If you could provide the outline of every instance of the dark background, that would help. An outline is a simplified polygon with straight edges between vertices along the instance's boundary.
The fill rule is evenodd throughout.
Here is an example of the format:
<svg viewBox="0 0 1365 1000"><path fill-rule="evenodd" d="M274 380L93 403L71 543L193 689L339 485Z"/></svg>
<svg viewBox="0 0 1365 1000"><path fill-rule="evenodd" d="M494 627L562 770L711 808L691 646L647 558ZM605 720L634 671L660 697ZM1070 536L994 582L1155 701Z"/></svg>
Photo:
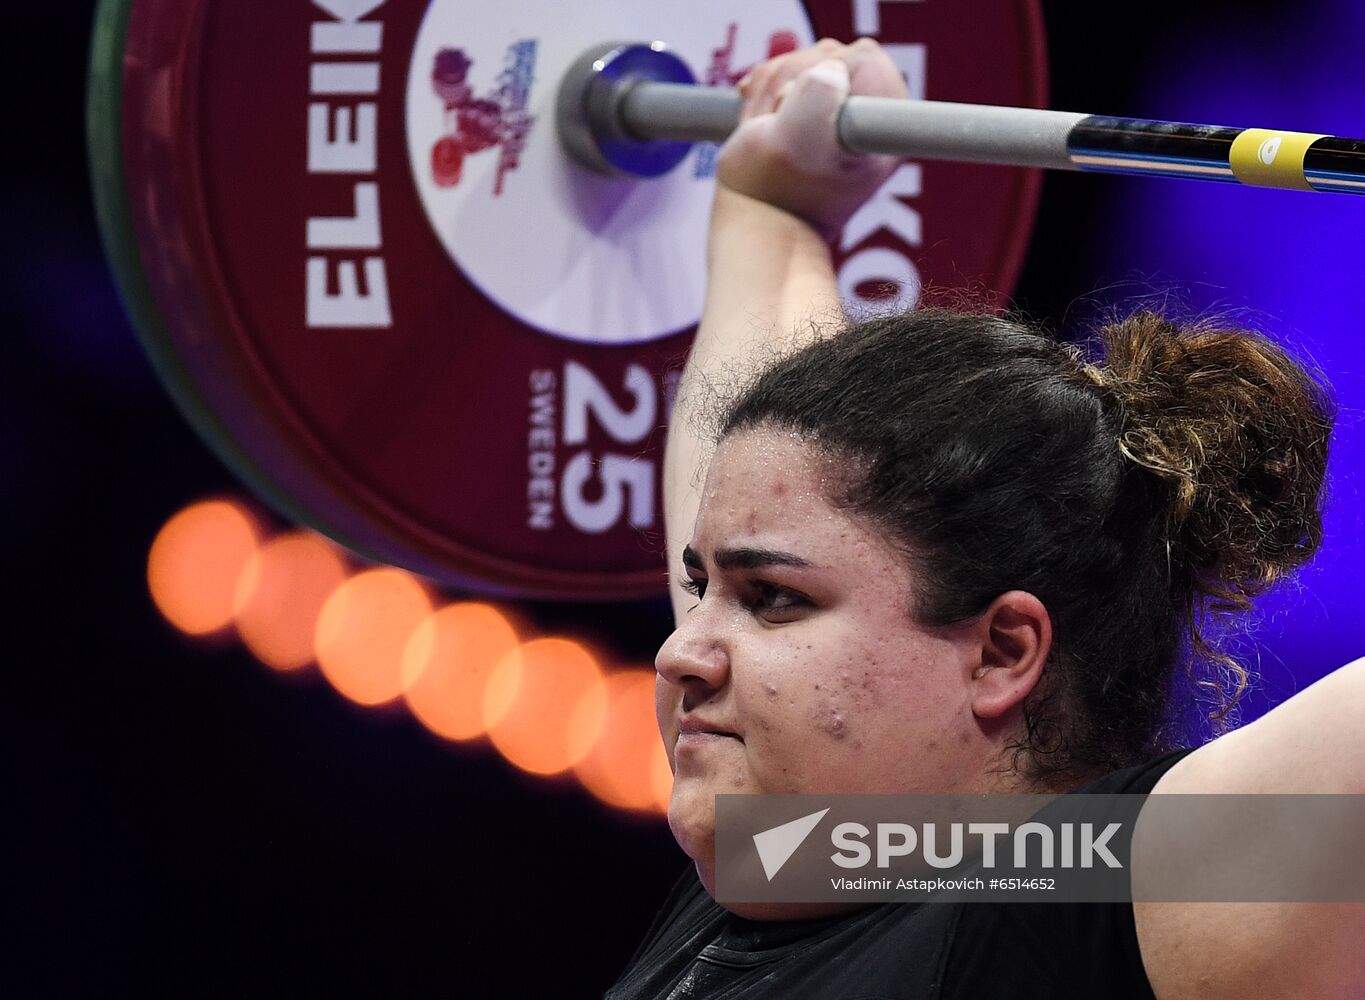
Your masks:
<svg viewBox="0 0 1365 1000"><path fill-rule="evenodd" d="M360 708L337 696L316 674L295 678L270 673L234 642L189 642L163 623L143 582L148 544L169 515L195 498L240 490L173 408L138 349L103 261L88 191L82 122L91 3L64 2L7 10L11 45L43 72L12 114L3 214L3 287L10 328L0 378L7 636L0 683L0 838L0 996L588 997L600 994L623 966L684 861L661 819L636 819L601 805L573 783L530 779L487 750L452 748L403 713ZM1308 23L1320 37L1361 38L1360 20L1341 22L1346 3L1047 4L1054 108L1174 118L1204 120L1365 133L1358 111L1329 112L1359 106L1360 71L1295 32ZM1294 211L1314 196L1222 190L1159 225L1142 206L1179 203L1190 182L1050 175L1017 303L1069 334L1103 301L1167 270L1196 285L1193 302L1259 303L1214 275L1177 270L1197 241L1263 204ZM1287 663L1258 696L1260 708L1358 652L1332 594L1357 592L1358 577L1345 568L1331 586L1297 591L1260 623L1263 662ZM547 630L565 627L587 613L626 657L647 663L669 626L661 605L589 609L534 604L526 615ZM1279 234L1279 252L1306 281L1329 264L1358 276L1363 254L1349 236L1293 241ZM1236 55L1297 117L1266 121L1227 77ZM1346 421L1354 426L1356 354L1317 339L1301 333L1341 383ZM1200 96L1171 89L1208 59L1212 90ZM1358 531L1349 471L1337 469L1346 532ZM1330 212L1361 230L1358 206L1335 197ZM1348 315L1359 284L1344 277L1335 287ZM1331 109L1308 105L1325 91L1337 94Z"/></svg>

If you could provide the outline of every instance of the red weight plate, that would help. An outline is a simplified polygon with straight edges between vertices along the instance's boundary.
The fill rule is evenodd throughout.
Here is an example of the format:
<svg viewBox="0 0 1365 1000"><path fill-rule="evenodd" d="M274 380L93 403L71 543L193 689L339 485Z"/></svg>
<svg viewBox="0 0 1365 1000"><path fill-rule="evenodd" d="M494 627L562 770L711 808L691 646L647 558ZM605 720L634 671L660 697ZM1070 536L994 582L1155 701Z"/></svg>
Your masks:
<svg viewBox="0 0 1365 1000"><path fill-rule="evenodd" d="M1007 0L797 2L793 0L615 2L331 0L260 5L214 0L126 0L106 5L105 17L127 18L122 77L122 154L127 203L147 291L157 314L141 324L157 363L197 426L259 491L366 554L478 590L571 599L638 597L663 590L659 461L671 387L701 307L704 229L714 148L700 147L666 179L636 182L594 177L568 162L558 148L551 114L559 70L594 41L667 40L704 80L730 83L752 62L822 36L874 35L887 45L918 93L931 99L1040 106L1044 98L1043 37L1036 3ZM837 264L843 294L874 308L887 281L909 302L921 283L1010 290L1022 258L1036 197L1036 174L1000 167L907 163L847 229Z"/></svg>

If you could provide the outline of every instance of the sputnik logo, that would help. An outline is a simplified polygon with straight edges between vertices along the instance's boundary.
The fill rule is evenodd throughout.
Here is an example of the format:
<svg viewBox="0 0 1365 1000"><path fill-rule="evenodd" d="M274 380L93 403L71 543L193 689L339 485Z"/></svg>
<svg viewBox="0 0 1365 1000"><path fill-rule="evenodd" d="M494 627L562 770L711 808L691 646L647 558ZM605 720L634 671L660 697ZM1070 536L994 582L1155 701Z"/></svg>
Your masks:
<svg viewBox="0 0 1365 1000"><path fill-rule="evenodd" d="M827 808L756 834L753 837L767 880L771 881L829 811Z"/></svg>
<svg viewBox="0 0 1365 1000"><path fill-rule="evenodd" d="M1258 151L1258 157L1263 164L1267 166L1273 165L1283 142L1283 137L1278 135L1267 139L1260 144Z"/></svg>

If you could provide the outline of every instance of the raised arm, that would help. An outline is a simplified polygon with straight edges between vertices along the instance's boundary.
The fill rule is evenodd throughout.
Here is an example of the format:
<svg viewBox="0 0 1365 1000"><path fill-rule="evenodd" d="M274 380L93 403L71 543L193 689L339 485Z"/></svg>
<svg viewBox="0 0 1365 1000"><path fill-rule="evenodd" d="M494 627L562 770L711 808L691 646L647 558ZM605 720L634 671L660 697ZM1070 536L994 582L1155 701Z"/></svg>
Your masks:
<svg viewBox="0 0 1365 1000"><path fill-rule="evenodd" d="M854 210L877 190L896 164L887 157L854 157L838 148L834 128L839 106L847 93L906 96L904 80L885 52L867 40L848 45L827 40L759 65L740 85L745 97L741 126L721 150L708 243L706 297L697 336L685 369L669 428L664 467L664 506L672 600L676 620L693 602L677 585L682 549L692 533L709 446L696 419L711 387L736 377L754 362L793 349L842 317L828 244Z"/></svg>
<svg viewBox="0 0 1365 1000"><path fill-rule="evenodd" d="M1365 996L1365 903L1256 902L1222 903L1145 902L1134 906L1142 959L1158 1000L1295 1000L1344 1000ZM1258 720L1202 747L1179 762L1155 785L1154 794L1365 794L1365 738L1361 738L1365 709L1365 659L1353 661L1300 692ZM1285 829L1296 832L1303 851L1315 852L1324 872L1359 868L1358 847L1348 851L1314 837L1315 831L1290 827L1276 831L1245 830L1241 837L1270 836L1286 841ZM1139 823L1134 838L1134 880L1141 880L1142 838L1160 836ZM1226 851L1230 845L1209 844L1210 853Z"/></svg>

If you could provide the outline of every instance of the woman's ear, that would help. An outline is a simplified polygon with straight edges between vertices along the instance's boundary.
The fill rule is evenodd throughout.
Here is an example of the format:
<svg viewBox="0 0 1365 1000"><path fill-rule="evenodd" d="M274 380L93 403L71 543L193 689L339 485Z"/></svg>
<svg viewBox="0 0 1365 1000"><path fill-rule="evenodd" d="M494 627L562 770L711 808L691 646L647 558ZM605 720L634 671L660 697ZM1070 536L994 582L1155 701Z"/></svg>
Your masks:
<svg viewBox="0 0 1365 1000"><path fill-rule="evenodd" d="M1050 617L1041 601L1033 594L1023 591L1010 591L998 596L977 620L974 629L976 654L971 662L970 697L973 714L982 719L998 719L1019 706L1039 682L1053 643Z"/></svg>

